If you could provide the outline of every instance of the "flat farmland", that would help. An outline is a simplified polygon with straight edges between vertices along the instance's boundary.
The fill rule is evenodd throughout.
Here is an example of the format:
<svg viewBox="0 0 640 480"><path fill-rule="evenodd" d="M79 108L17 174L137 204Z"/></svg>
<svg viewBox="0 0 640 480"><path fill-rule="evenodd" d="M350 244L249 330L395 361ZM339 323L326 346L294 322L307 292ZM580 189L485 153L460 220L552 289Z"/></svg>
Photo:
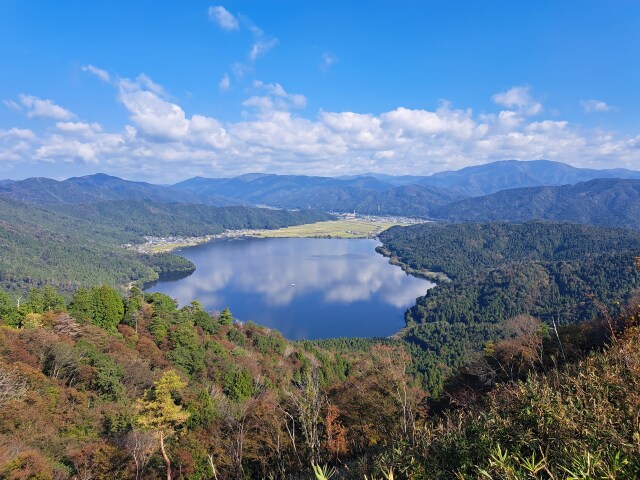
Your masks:
<svg viewBox="0 0 640 480"><path fill-rule="evenodd" d="M267 238L330 238L372 238L377 236L381 232L395 225L408 225L406 224L392 221L376 220L371 221L360 219L339 219L341 220L328 221L289 227L273 230L262 230L257 232L255 236Z"/></svg>

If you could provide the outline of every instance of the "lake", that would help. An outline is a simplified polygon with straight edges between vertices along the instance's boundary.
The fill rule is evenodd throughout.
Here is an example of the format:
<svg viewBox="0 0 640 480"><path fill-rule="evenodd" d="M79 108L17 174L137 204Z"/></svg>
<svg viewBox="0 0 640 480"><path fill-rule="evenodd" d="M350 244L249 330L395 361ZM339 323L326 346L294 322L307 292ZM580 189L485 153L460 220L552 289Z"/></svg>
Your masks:
<svg viewBox="0 0 640 480"><path fill-rule="evenodd" d="M215 241L175 252L195 263L197 269L192 275L179 279L162 279L149 287L148 291L165 293L178 300L181 306L198 299L210 311L229 307L235 318L276 329L290 340L342 337L385 337L393 334L404 326L404 311L410 306L434 284L428 281L408 275L374 250L379 241L360 239L262 238L245 238Z"/></svg>

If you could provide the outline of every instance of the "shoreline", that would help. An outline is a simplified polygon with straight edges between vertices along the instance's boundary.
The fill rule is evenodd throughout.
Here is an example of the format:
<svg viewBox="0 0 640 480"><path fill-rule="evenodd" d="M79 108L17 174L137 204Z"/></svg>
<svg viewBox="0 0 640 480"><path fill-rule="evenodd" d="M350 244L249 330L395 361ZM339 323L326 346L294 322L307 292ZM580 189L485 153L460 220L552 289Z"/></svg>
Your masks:
<svg viewBox="0 0 640 480"><path fill-rule="evenodd" d="M379 240L377 234L363 234L357 237L347 237L343 236L308 232L305 236L297 235L283 236L285 235L264 236L262 232L271 232L275 230L230 230L217 234L195 237L144 237L148 241L143 245L132 246L136 251L148 254L157 254L176 251L182 248L190 247L212 242L216 240L250 238L306 238L343 239L347 238L354 239L374 239ZM377 253L388 259L388 263L401 268L406 274L432 282L452 282L446 274L422 269L415 269L404 263L383 244L381 244L374 248ZM151 281L145 282L139 287L144 291L162 279L163 276L175 276L179 278L190 275L192 271L185 275L181 272L171 272ZM383 338L393 341L401 341L407 328L406 323L397 331ZM276 230L281 233L291 227ZM364 339L373 337L360 337ZM315 224L306 224L306 226Z"/></svg>
<svg viewBox="0 0 640 480"><path fill-rule="evenodd" d="M389 259L389 263L393 265L398 266L407 274L427 280L441 282L451 282L451 279L445 274L441 272L435 272L424 269L415 269L400 261L398 257L390 251L383 245L376 247L376 251L380 254Z"/></svg>
<svg viewBox="0 0 640 480"><path fill-rule="evenodd" d="M150 254L169 253L184 248L191 247L207 243L216 240L230 238L256 237L259 230L228 230L222 233L193 237L174 236L166 237L156 237L148 236L144 237L147 242L140 244L127 244L123 247L139 253Z"/></svg>
<svg viewBox="0 0 640 480"><path fill-rule="evenodd" d="M394 226L405 226L417 223L422 223L422 220L402 217L346 217L336 220L297 225L275 229L251 229L229 230L220 233L193 237L174 235L165 237L145 236L145 242L141 244L127 244L123 247L140 253L153 254L172 252L183 248L196 246L220 239L241 238L307 238L330 239L377 239L380 233Z"/></svg>

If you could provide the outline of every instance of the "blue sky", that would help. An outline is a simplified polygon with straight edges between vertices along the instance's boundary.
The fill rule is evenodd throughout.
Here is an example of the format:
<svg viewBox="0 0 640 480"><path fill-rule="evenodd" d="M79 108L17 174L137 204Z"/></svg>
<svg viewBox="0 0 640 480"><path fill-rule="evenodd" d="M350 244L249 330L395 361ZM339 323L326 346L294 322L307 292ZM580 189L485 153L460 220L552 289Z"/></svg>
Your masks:
<svg viewBox="0 0 640 480"><path fill-rule="evenodd" d="M221 3L200 1L65 1L3 0L0 4L0 162L0 179L45 176L60 178L102 171L128 178L167 182L196 175L226 176L254 171L334 175L371 171L392 174L425 174L503 159L554 159L579 166L640 168L640 3L629 1L280 1L252 0Z"/></svg>

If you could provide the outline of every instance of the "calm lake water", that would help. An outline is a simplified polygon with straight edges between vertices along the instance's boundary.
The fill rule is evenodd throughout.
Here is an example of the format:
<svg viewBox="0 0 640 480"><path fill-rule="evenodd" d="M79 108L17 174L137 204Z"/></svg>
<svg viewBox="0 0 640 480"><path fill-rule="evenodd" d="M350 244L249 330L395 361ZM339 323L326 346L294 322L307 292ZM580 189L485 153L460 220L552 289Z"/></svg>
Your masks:
<svg viewBox="0 0 640 480"><path fill-rule="evenodd" d="M288 339L316 339L320 338L389 336L404 326L403 316L406 308L414 304L416 297L423 295L433 284L425 280L409 276L374 250L379 243L374 240L274 238L268 239L247 238L239 240L223 240L181 250L178 254L192 261L198 268L188 277L176 280L164 279L149 287L148 291L166 293L184 305L197 298L209 310L219 310L228 306L236 318L277 329Z"/></svg>

